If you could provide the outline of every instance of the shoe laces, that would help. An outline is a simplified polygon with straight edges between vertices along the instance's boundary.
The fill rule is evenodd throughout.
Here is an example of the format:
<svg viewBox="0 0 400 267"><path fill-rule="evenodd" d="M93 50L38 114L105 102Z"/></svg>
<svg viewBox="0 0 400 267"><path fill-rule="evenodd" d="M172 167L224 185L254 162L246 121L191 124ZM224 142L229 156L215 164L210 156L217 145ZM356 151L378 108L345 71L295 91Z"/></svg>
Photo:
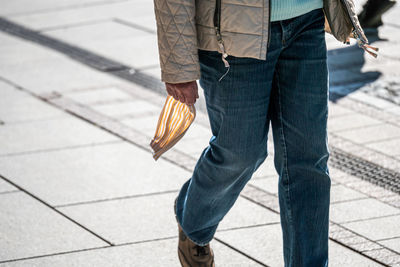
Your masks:
<svg viewBox="0 0 400 267"><path fill-rule="evenodd" d="M209 254L207 247L208 246L202 246L196 245L192 248L195 249L197 254L193 255L196 256L205 256Z"/></svg>

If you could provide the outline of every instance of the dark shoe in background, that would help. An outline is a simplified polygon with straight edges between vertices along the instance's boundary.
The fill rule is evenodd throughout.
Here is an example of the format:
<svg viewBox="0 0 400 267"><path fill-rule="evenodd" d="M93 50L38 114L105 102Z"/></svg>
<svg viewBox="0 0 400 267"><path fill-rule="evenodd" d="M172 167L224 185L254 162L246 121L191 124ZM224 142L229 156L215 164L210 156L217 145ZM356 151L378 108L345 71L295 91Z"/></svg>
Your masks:
<svg viewBox="0 0 400 267"><path fill-rule="evenodd" d="M382 15L393 6L396 2L395 0L368 0L363 6L363 10L358 14L358 18L360 22L361 27L364 28L376 28L382 25L383 25L382 19Z"/></svg>
<svg viewBox="0 0 400 267"><path fill-rule="evenodd" d="M179 224L177 219L178 225L179 238L178 247L178 256L182 267L215 267L213 250L210 247L210 243L205 246L200 246L191 241L185 234ZM175 199L174 210L176 217L176 203L177 199Z"/></svg>

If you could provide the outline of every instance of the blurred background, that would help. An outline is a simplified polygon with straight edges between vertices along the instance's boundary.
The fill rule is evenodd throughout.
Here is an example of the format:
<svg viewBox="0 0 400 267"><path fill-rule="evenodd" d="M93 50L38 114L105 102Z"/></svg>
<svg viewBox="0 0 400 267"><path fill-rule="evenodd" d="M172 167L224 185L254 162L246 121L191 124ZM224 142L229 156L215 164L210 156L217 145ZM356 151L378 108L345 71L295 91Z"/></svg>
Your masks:
<svg viewBox="0 0 400 267"><path fill-rule="evenodd" d="M155 163L149 146L166 96L160 76L154 8L152 0L8 0L0 3L0 266L179 266L177 254L177 227L173 213L173 201L183 183L189 178L199 156L211 138L201 87L196 120L182 140ZM356 1L356 9L371 45L380 48L377 58L367 55L352 38L350 45L342 44L327 33L330 92L329 114L330 170L332 181L330 223L330 266L400 266L400 7L397 2L383 1ZM273 148L270 143L270 155L247 185L233 208L221 223L213 241L217 266L283 266L281 229L279 215L277 175L273 167Z"/></svg>

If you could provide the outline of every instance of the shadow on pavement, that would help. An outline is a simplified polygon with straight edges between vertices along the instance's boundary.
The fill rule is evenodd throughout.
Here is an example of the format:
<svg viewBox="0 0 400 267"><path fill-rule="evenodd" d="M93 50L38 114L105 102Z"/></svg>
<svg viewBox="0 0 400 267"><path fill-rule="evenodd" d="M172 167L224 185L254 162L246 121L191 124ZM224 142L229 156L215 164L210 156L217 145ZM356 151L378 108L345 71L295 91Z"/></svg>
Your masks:
<svg viewBox="0 0 400 267"><path fill-rule="evenodd" d="M358 90L367 84L378 80L382 73L383 72L375 71L362 72L361 70L365 63L364 54L366 53L363 49L359 48L357 44L345 48L333 49L328 51L328 67L330 75L329 79L330 93L330 101L334 102ZM382 39L379 37L379 33L377 29L369 29L365 31L370 44L372 44L377 41L390 41L387 39Z"/></svg>

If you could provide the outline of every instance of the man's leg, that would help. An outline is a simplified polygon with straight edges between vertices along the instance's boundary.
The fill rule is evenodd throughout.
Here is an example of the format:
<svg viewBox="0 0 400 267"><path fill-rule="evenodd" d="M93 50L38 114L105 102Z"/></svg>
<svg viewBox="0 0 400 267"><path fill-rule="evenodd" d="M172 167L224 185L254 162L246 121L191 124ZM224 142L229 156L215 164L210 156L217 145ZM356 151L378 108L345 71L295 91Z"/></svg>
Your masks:
<svg viewBox="0 0 400 267"><path fill-rule="evenodd" d="M198 51L201 65L201 78L200 83L204 91L211 128L213 136L210 140L209 145L202 153L196 165L192 176L182 187L178 197L176 211L178 221L189 238L199 245L207 244L213 237L219 223L233 205L243 188L259 165L265 160L267 153L268 120L267 116L273 72L280 49L280 43L272 38L267 61L248 58L228 57L231 68L228 74L218 83L218 79L226 72L219 52ZM278 41L279 24L270 28L272 28Z"/></svg>
<svg viewBox="0 0 400 267"><path fill-rule="evenodd" d="M319 267L328 266L328 239L330 188L331 183L327 164L329 153L327 142L328 80L327 57L324 30L324 18L322 9L317 9L298 17L281 22L283 37L282 41L284 48L278 60L271 95L270 115L272 123L275 151L275 166L279 174L279 196L281 223L283 234L285 267Z"/></svg>

